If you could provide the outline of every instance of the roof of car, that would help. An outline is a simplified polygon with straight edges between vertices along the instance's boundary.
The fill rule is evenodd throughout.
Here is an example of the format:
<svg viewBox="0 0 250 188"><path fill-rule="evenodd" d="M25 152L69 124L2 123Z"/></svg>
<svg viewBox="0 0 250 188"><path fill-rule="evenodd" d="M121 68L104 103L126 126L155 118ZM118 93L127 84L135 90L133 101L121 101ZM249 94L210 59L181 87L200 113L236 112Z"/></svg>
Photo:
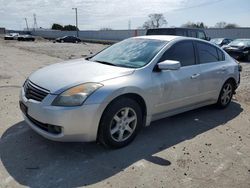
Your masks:
<svg viewBox="0 0 250 188"><path fill-rule="evenodd" d="M139 36L135 38L150 39L152 39L166 41L170 41L174 40L178 38L184 38L180 36L168 35L149 35L145 36Z"/></svg>

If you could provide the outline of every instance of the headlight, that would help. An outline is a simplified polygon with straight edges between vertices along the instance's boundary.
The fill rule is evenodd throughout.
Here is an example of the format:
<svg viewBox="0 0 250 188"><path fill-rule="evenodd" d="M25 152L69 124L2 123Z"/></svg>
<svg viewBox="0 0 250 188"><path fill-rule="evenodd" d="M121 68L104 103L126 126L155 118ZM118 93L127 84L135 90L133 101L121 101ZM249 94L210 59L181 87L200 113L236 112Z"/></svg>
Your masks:
<svg viewBox="0 0 250 188"><path fill-rule="evenodd" d="M79 106L83 104L83 103L89 95L91 95L94 91L103 86L102 84L98 83L85 83L71 88L65 91L56 97L52 103L53 106Z"/></svg>

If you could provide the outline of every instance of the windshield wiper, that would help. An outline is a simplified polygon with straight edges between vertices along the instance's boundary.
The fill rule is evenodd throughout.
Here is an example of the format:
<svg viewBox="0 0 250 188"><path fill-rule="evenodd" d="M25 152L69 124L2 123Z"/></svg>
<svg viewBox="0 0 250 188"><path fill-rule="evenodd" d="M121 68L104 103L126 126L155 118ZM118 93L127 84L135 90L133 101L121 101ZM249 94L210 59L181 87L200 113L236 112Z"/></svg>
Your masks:
<svg viewBox="0 0 250 188"><path fill-rule="evenodd" d="M94 62L98 62L99 63L113 66L117 66L118 65L108 62L104 61L94 60Z"/></svg>

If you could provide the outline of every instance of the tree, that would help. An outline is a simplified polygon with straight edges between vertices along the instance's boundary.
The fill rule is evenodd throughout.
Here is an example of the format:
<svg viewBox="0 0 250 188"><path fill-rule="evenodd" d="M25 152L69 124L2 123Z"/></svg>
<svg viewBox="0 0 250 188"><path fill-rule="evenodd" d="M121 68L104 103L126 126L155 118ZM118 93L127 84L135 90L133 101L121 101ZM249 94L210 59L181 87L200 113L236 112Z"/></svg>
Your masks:
<svg viewBox="0 0 250 188"><path fill-rule="evenodd" d="M103 27L105 28L101 28L100 31L105 31L112 30L114 29L107 27Z"/></svg>
<svg viewBox="0 0 250 188"><path fill-rule="evenodd" d="M63 28L64 31L74 31L78 30L79 31L78 27L77 29L76 26L72 25L65 25Z"/></svg>
<svg viewBox="0 0 250 188"><path fill-rule="evenodd" d="M142 27L145 29L158 28L159 28L164 25L167 25L168 22L166 20L163 15L164 14L160 14L154 13L156 14L150 14L147 16L150 18L146 21L144 23Z"/></svg>
<svg viewBox="0 0 250 188"><path fill-rule="evenodd" d="M230 23L228 24L223 28L227 29L231 29L239 27L238 25L233 23Z"/></svg>
<svg viewBox="0 0 250 188"><path fill-rule="evenodd" d="M221 28L230 29L240 27L236 24L232 23L227 23L223 21L221 22L219 22L215 24L215 28Z"/></svg>
<svg viewBox="0 0 250 188"><path fill-rule="evenodd" d="M226 28L224 27L228 24L226 22L222 21L220 22L219 22L215 24L215 28Z"/></svg>
<svg viewBox="0 0 250 188"><path fill-rule="evenodd" d="M55 23L52 25L52 29L55 30L63 30L63 26L59 24Z"/></svg>
<svg viewBox="0 0 250 188"><path fill-rule="evenodd" d="M187 22L187 23L182 25L181 27L190 28L204 28L202 29L207 28L209 28L202 22L196 22L198 23L191 22Z"/></svg>

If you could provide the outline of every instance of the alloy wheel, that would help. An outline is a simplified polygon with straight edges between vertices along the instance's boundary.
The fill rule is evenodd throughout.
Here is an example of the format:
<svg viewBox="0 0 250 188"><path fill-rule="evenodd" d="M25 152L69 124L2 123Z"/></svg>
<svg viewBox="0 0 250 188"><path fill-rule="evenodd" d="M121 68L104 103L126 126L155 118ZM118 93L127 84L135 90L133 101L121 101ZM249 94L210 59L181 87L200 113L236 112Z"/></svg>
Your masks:
<svg viewBox="0 0 250 188"><path fill-rule="evenodd" d="M223 105L227 105L230 101L233 93L233 89L231 84L229 83L228 83L224 85L222 92L223 92L221 98L221 102Z"/></svg>
<svg viewBox="0 0 250 188"><path fill-rule="evenodd" d="M126 140L132 135L136 128L137 122L137 117L136 113L133 109L129 107L124 107L126 108L123 108L116 113L111 121L110 130L111 138L118 142L122 142Z"/></svg>

